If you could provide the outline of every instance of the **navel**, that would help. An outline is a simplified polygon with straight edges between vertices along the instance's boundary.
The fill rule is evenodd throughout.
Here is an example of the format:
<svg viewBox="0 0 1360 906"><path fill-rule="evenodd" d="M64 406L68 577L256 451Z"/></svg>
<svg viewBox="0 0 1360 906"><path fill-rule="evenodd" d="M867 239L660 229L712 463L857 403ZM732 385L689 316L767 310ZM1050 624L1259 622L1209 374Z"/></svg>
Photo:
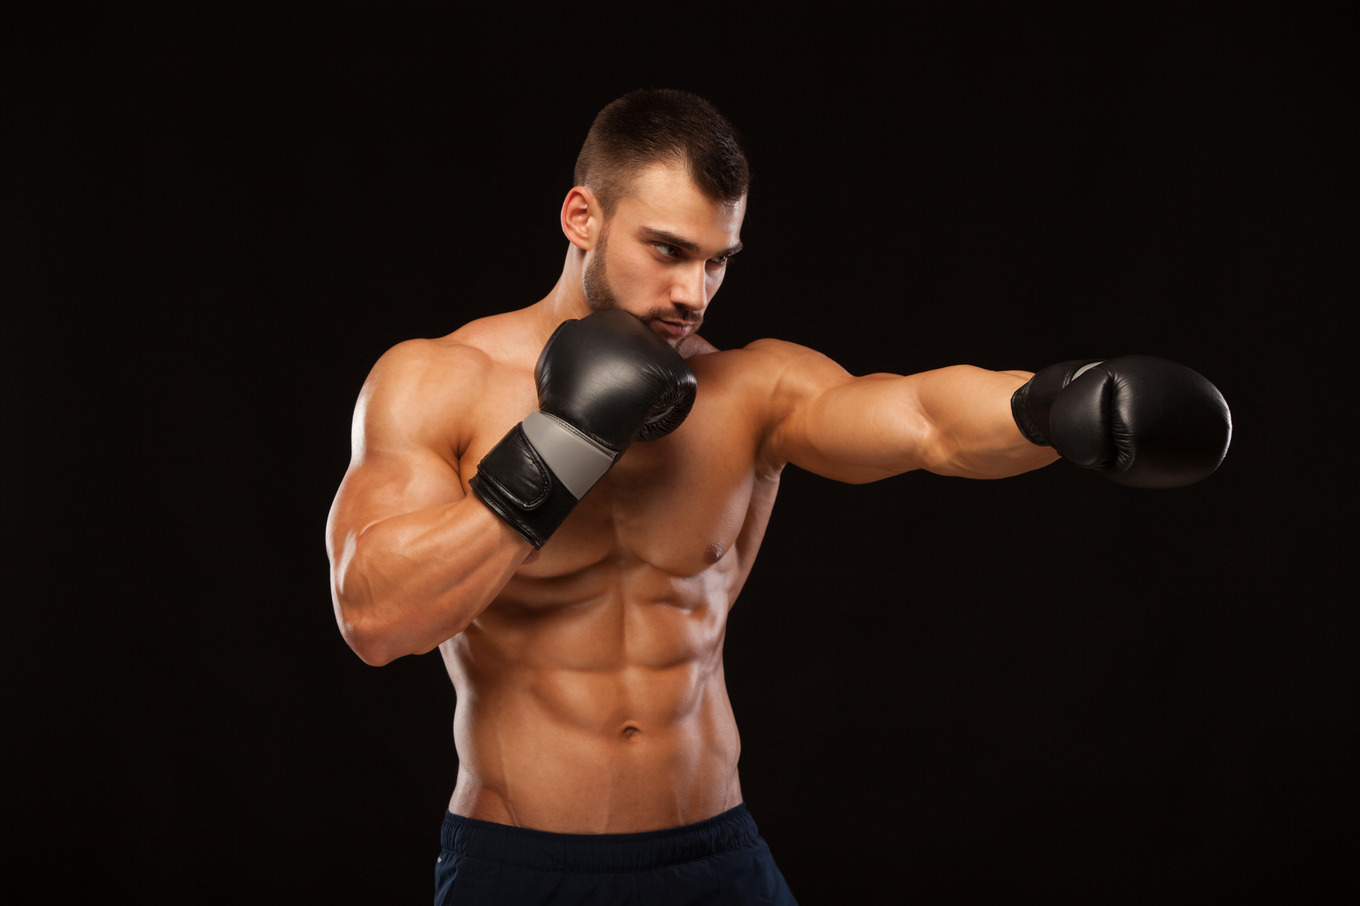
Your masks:
<svg viewBox="0 0 1360 906"><path fill-rule="evenodd" d="M640 728L632 725L626 725L621 732L621 735L626 739L632 739L641 734Z"/></svg>

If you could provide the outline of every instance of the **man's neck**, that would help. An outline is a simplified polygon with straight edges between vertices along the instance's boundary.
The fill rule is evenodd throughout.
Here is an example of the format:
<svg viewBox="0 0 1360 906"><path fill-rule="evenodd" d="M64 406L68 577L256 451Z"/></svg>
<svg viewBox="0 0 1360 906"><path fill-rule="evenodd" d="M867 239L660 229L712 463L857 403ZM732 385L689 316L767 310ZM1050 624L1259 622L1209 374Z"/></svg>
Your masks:
<svg viewBox="0 0 1360 906"><path fill-rule="evenodd" d="M536 324L544 342L558 326L566 320L584 318L591 310L584 293L582 277L582 253L574 247L569 246L561 275L551 291L531 308Z"/></svg>

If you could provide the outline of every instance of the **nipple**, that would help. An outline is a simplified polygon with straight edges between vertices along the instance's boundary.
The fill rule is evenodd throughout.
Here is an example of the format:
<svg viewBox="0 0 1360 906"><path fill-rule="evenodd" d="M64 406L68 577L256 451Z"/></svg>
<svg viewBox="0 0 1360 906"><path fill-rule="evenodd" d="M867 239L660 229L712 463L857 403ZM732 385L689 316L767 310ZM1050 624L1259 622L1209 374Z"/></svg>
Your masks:
<svg viewBox="0 0 1360 906"><path fill-rule="evenodd" d="M723 544L715 541L708 546L704 552L706 561L711 564L717 563L725 554L725 548Z"/></svg>

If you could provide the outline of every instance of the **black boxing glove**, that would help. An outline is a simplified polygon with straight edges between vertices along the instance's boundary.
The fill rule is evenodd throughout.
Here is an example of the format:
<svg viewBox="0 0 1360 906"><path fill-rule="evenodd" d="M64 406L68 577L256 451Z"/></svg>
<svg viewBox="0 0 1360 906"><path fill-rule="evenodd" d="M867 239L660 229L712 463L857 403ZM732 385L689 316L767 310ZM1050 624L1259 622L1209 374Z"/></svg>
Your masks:
<svg viewBox="0 0 1360 906"><path fill-rule="evenodd" d="M1188 485L1209 476L1224 459L1231 439L1231 415L1226 401L1212 383L1186 366L1153 356L1127 356L1106 360L1077 360L1050 366L1037 373L1011 397L1012 413L1023 434L1036 445L1052 445L1060 455L1081 467L1098 470L1117 483L1140 487L1167 488Z"/></svg>
<svg viewBox="0 0 1360 906"><path fill-rule="evenodd" d="M515 427L483 458L470 484L472 491L536 548L541 548L578 502L611 467L634 440L653 440L667 435L682 423L695 401L696 378L681 356L636 316L612 308L561 324L546 343L535 368L540 408Z"/></svg>

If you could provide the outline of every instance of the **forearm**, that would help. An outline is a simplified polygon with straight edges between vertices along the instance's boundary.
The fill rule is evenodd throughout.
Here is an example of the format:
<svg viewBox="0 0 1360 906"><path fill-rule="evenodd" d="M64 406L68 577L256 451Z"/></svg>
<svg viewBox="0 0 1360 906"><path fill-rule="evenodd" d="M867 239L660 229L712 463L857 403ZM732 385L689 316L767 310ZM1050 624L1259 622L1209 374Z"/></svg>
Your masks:
<svg viewBox="0 0 1360 906"><path fill-rule="evenodd" d="M1030 377L1030 373L1017 371L995 372L961 364L902 379L913 384L911 391L926 423L921 448L921 468L940 475L990 479L1014 476L1046 465L1059 458L1054 450L1035 446L1026 439L1016 424L1010 403L1011 397Z"/></svg>
<svg viewBox="0 0 1360 906"><path fill-rule="evenodd" d="M465 629L493 600L532 551L532 547L472 495L452 503L381 520L345 536L333 564L333 592L337 621L347 642L365 662L379 666L406 654L427 652Z"/></svg>

